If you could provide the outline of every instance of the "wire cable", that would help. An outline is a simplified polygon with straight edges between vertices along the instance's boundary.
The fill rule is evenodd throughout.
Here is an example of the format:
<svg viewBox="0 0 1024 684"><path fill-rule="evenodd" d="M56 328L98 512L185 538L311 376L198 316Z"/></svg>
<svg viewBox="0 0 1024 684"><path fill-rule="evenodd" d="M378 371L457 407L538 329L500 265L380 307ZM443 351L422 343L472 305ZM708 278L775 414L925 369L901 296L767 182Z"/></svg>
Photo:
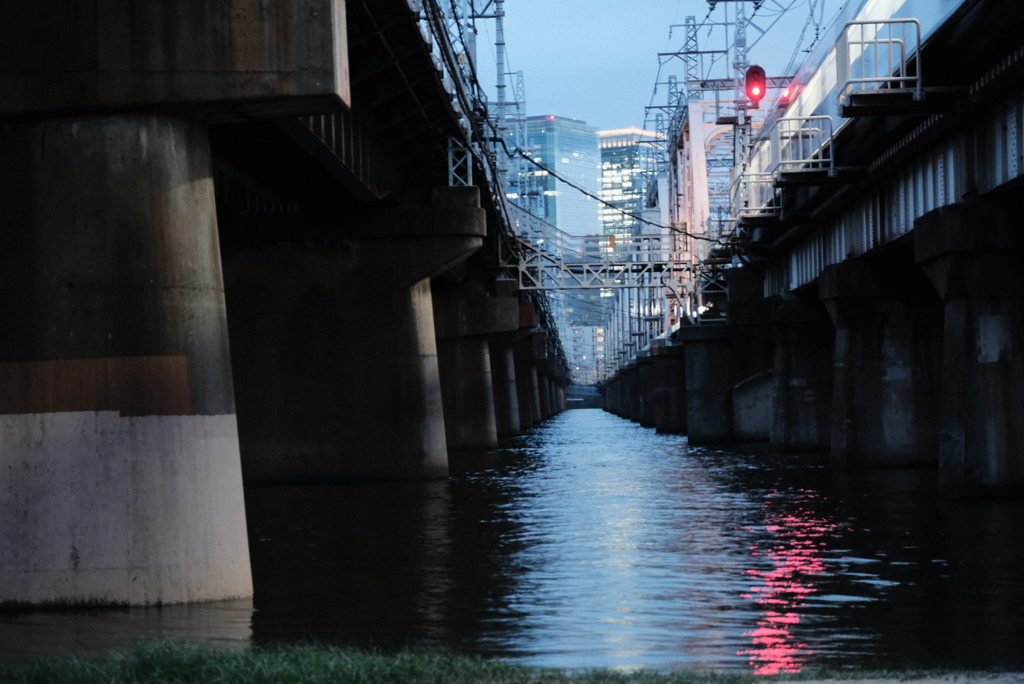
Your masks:
<svg viewBox="0 0 1024 684"><path fill-rule="evenodd" d="M509 158L519 156L575 190L622 214L639 222L661 229L681 234L693 239L723 245L718 239L692 233L679 228L664 225L646 219L634 213L621 208L584 189L575 183L565 178L531 157L518 146L510 152L504 140L499 140Z"/></svg>

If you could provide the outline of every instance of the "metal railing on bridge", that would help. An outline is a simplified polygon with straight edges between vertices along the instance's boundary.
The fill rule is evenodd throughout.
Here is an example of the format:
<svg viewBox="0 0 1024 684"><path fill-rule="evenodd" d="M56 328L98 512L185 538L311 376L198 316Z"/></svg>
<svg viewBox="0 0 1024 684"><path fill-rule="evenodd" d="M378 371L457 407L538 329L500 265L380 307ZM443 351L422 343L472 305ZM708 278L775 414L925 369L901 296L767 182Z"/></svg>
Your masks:
<svg viewBox="0 0 1024 684"><path fill-rule="evenodd" d="M521 255L514 265L521 290L610 289L684 285L693 265L684 262L685 254L679 237L671 234L651 235L614 235L572 236L512 204L511 211L518 235Z"/></svg>
<svg viewBox="0 0 1024 684"><path fill-rule="evenodd" d="M832 154L833 124L830 116L809 116L807 117L784 117L777 120L770 133L770 143L772 150L772 170L776 187L786 182L787 176L800 175L820 176L824 174L830 177L835 176L835 161Z"/></svg>
<svg viewBox="0 0 1024 684"><path fill-rule="evenodd" d="M905 93L920 101L923 96L920 59L921 25L917 19L888 19L879 21L864 20L847 23L836 44L836 59L839 102L841 106L851 105L854 94L884 93L888 94ZM912 65L911 56L915 59Z"/></svg>
<svg viewBox="0 0 1024 684"><path fill-rule="evenodd" d="M777 200L777 190L774 185L774 177L772 173L762 172L741 174L737 179L732 188L732 203L733 213L736 219L743 220L771 219L777 217L780 209Z"/></svg>

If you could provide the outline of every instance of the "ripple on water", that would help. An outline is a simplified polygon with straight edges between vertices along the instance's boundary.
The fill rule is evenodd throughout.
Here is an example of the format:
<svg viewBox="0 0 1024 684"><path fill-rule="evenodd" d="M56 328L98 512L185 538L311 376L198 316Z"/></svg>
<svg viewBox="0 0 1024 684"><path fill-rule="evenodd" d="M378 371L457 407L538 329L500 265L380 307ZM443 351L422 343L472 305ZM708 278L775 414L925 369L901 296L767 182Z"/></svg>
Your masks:
<svg viewBox="0 0 1024 684"><path fill-rule="evenodd" d="M426 643L535 665L575 667L722 669L763 673L793 672L809 666L1024 668L1024 584L1021 580L1024 507L1020 502L940 503L935 496L935 473L927 470L836 473L822 466L821 457L771 455L763 449L738 450L689 448L685 437L663 435L597 410L568 411L490 454L453 455L449 481L250 488L246 493L256 597L253 604L215 609L0 615L0 656L17 655L3 644L44 644L48 652L116 648L129 637L219 638L226 643L313 639L387 648Z"/></svg>

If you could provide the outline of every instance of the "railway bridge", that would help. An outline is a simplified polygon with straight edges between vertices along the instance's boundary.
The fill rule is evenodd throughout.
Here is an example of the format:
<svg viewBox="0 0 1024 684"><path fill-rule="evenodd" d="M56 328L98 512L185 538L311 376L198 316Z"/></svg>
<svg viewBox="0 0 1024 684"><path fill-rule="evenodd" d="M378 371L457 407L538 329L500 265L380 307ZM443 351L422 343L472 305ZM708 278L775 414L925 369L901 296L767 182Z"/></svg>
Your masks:
<svg viewBox="0 0 1024 684"><path fill-rule="evenodd" d="M161 0L143 3L15 3L0 26L0 372L0 604L160 604L247 596L252 592L242 485L429 478L447 475L449 451L487 449L565 408L567 366L545 293L521 291L513 269L519 244L496 174L486 103L465 75L466 59L452 39L452 17L433 0L298 0L195 3Z"/></svg>
<svg viewBox="0 0 1024 684"><path fill-rule="evenodd" d="M621 368L603 384L607 409L670 432L688 432L692 443L767 441L777 450L829 452L836 468L939 467L942 491L951 496L1018 489L1024 484L1024 231L1019 204L1024 175L1024 49L1020 31L1024 14L1019 3L1002 0L962 0L945 2L849 2L831 31L779 94L772 109L748 129L750 141L735 168L723 239L706 253L699 268L718 275L717 316L685 322ZM673 139L674 216L716 224L696 198L708 192L691 166L707 152L696 99L681 100Z"/></svg>

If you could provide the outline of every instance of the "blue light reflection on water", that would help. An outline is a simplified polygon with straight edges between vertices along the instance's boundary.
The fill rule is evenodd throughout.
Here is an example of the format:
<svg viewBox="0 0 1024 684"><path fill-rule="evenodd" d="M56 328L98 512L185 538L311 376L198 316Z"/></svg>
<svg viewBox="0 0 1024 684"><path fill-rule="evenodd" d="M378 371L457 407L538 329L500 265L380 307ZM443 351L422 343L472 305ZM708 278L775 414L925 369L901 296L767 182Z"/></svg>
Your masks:
<svg viewBox="0 0 1024 684"><path fill-rule="evenodd" d="M818 581L847 571L846 551L833 543L851 523L821 516L813 511L820 494L807 490L748 489L735 486L734 472L758 468L758 456L688 450L685 438L665 436L601 413L570 412L525 440L524 451L538 453L528 477L517 471L462 476L507 478L531 504L515 512L520 525L507 542L526 542L512 560L516 566L529 569L510 601L521 628L508 630L494 645L520 654L518 660L529 664L583 667L595 665L677 667L748 668L767 674L798 669L817 655L849 646L840 635L828 634L829 644L812 646L799 633L801 621L815 621L814 635L826 635L834 606L877 599L878 587L863 583L857 596L832 595L816 597Z"/></svg>
<svg viewBox="0 0 1024 684"><path fill-rule="evenodd" d="M688 448L685 438L662 435L598 411L571 411L517 443L494 468L462 471L451 483L455 502L482 481L507 492L514 504L500 511L510 525L497 544L508 549L511 574L505 617L494 617L480 637L486 648L532 665L739 669L767 674L798 671L808 665L876 667L1021 666L1016 644L1024 626L1019 570L1021 531L1010 522L1024 511L1019 501L944 506L936 499L934 470L837 473L824 467L822 458ZM999 538L1000 555L974 545L978 534ZM961 554L959 577L950 573L949 554ZM982 650L961 642L970 639L985 641Z"/></svg>
<svg viewBox="0 0 1024 684"><path fill-rule="evenodd" d="M541 666L714 669L768 673L797 671L809 666L1024 669L1023 501L941 502L935 495L934 470L838 472L824 467L821 456L772 456L763 449L712 450L689 447L684 437L662 435L597 410L567 411L498 452L452 455L453 477L444 481L249 488L246 494L256 595L252 602L146 609L0 614L0 663L43 653L100 653L125 647L138 638L170 637L233 644L312 640L388 649L424 644Z"/></svg>

